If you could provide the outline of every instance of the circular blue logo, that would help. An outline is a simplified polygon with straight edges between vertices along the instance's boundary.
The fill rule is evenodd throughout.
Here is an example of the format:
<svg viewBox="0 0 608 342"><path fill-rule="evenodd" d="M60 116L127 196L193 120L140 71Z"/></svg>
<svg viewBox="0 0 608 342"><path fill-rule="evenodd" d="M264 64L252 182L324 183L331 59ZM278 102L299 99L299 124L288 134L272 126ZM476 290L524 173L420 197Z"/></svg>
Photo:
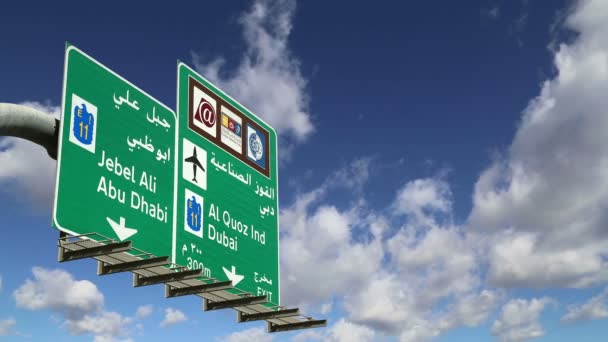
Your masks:
<svg viewBox="0 0 608 342"><path fill-rule="evenodd" d="M256 133L252 133L249 138L249 148L255 160L258 161L263 157L263 145L261 140L258 134Z"/></svg>

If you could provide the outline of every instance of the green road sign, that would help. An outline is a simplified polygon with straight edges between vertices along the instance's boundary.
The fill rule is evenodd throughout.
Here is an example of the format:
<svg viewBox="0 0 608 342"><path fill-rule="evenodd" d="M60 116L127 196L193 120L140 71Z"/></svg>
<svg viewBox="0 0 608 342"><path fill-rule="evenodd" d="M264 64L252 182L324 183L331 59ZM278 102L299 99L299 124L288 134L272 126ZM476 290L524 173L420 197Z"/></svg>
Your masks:
<svg viewBox="0 0 608 342"><path fill-rule="evenodd" d="M192 268L202 268L205 275L223 280L232 280L234 286L257 295L267 295L268 301L279 305L278 213L277 134L272 128L187 66L180 62L178 69L177 111L179 120L176 231L175 247L173 256L174 262Z"/></svg>
<svg viewBox="0 0 608 342"><path fill-rule="evenodd" d="M66 51L63 90L63 110L60 130L57 177L53 223L59 230L75 235L95 232L114 239L132 241L135 247L159 255L169 255L173 246L176 163L176 117L174 112L135 86L73 46L69 46Z"/></svg>

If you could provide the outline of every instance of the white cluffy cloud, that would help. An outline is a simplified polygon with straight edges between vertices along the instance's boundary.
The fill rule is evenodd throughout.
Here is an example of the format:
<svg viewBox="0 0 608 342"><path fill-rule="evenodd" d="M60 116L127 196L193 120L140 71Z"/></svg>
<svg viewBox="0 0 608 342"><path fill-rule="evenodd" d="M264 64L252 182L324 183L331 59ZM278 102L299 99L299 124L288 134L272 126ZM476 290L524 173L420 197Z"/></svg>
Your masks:
<svg viewBox="0 0 608 342"><path fill-rule="evenodd" d="M450 203L451 194L448 183L444 181L438 181L434 179L417 179L406 184L398 193L393 206L396 214L406 215L410 217L412 221L419 225L426 226L432 226L437 224L435 221L437 217L451 213L451 201Z"/></svg>
<svg viewBox="0 0 608 342"><path fill-rule="evenodd" d="M0 192L4 192L16 198L25 199L36 204L38 208L44 209L41 213L49 213L52 206L56 171L56 161L50 158L47 152L43 147L23 139L12 137L0 137L0 179ZM28 107L33 108L58 118L60 108L52 105L35 102L26 102L19 104Z"/></svg>
<svg viewBox="0 0 608 342"><path fill-rule="evenodd" d="M171 308L167 308L165 311L165 318L160 324L161 327L167 327L182 322L187 321L187 316L181 311L177 309Z"/></svg>
<svg viewBox="0 0 608 342"><path fill-rule="evenodd" d="M104 298L102 294L94 284L86 280L75 280L73 276L64 270L52 270L36 267L32 270L34 278L26 280L24 284L14 291L14 296L18 307L34 311L47 310L61 315L65 320L63 325L72 335L93 334L96 341L113 341L128 334L129 328L133 321L131 317L125 317L118 313L103 310Z"/></svg>
<svg viewBox="0 0 608 342"><path fill-rule="evenodd" d="M35 311L48 309L57 312L62 313L65 317L75 319L89 313L98 311L103 307L104 298L95 285L91 282L87 280L78 281L74 279L72 275L62 270L49 270L35 266L32 271L35 279L29 279L14 292L14 296L18 306L24 308Z"/></svg>
<svg viewBox="0 0 608 342"><path fill-rule="evenodd" d="M400 341L426 341L458 326L477 326L483 323L498 305L502 295L496 291L483 289L479 274L475 242L468 239L460 228L451 223L451 192L447 183L439 178L418 179L406 183L396 193L395 200L385 208L376 211L367 206L363 189L366 179L345 185L332 182L332 174L320 187L299 195L294 203L281 211L282 299L288 305L313 305L310 309L320 311L337 297L337 306L343 309L346 315L341 323L334 326L331 334L309 333L298 335L301 341L320 339L336 341L347 340L352 332L360 341L373 340L377 333L400 336ZM333 191L349 187L355 195L345 208L327 203L327 197ZM357 163L335 173L340 174L363 166ZM370 163L365 163L363 175L370 176Z"/></svg>
<svg viewBox="0 0 608 342"><path fill-rule="evenodd" d="M146 318L150 316L154 311L154 306L152 305L145 305L138 307L136 311L136 317L139 318Z"/></svg>
<svg viewBox="0 0 608 342"><path fill-rule="evenodd" d="M133 321L133 319L129 317L125 317L115 312L103 311L97 314L87 314L80 318L76 319L66 320L66 326L70 332L75 335L90 334L90 333L94 334L96 340L112 341L119 336L123 336L127 334L127 328Z"/></svg>
<svg viewBox="0 0 608 342"><path fill-rule="evenodd" d="M224 342L271 342L274 340L272 335L270 335L262 328L251 328L245 330L233 333L223 338L219 339L219 341Z"/></svg>
<svg viewBox="0 0 608 342"><path fill-rule="evenodd" d="M505 158L499 159L483 172L476 184L469 224L479 232L495 234L489 253L490 280L494 285L509 287L585 287L608 282L608 263L605 258L608 247L608 232L605 228L608 223L608 134L608 99L605 95L608 91L608 19L608 2L600 0L578 1L565 22L566 29L579 33L574 41L557 46L553 58L556 75L543 83L541 92L526 108L516 134Z"/></svg>
<svg viewBox="0 0 608 342"><path fill-rule="evenodd" d="M543 336L544 332L539 322L539 317L546 306L554 301L548 298L543 298L537 299L535 298L530 300L518 299L514 299L505 304L502 309L500 316L492 325L492 334L498 337L500 341L507 342L516 342L525 341L532 338Z"/></svg>
<svg viewBox="0 0 608 342"><path fill-rule="evenodd" d="M332 174L318 188L299 196L293 205L281 210L280 218L282 235L281 237L282 287L281 293L282 301L296 305L321 303L327 308L327 300L332 294L345 288L356 289L359 284L364 284L367 274L374 273L381 265L382 247L378 239L356 242L352 241L353 231L359 218L355 209L341 210L332 205L318 205L325 195L333 189L346 187L360 193L360 188L368 179L370 162L363 160L356 160ZM335 183L336 176L344 174L356 174L351 183ZM324 271L319 273L319 265L323 265ZM332 273L332 277L325 276Z"/></svg>
<svg viewBox="0 0 608 342"><path fill-rule="evenodd" d="M13 329L13 328L16 324L16 320L12 318L8 318L10 319L0 320L0 337L2 336L6 336L12 333Z"/></svg>
<svg viewBox="0 0 608 342"><path fill-rule="evenodd" d="M608 318L608 287L599 294L580 306L572 306L568 308L568 312L561 318L561 322L568 324L586 320L594 320Z"/></svg>
<svg viewBox="0 0 608 342"><path fill-rule="evenodd" d="M377 335L374 330L367 327L350 322L344 319L341 319L327 329L307 331L295 336L292 340L294 342L320 341L331 342L365 342L374 341Z"/></svg>
<svg viewBox="0 0 608 342"><path fill-rule="evenodd" d="M370 328L349 322L343 319L341 319L327 331L327 337L323 340L330 342L364 342L373 341L376 335L374 331Z"/></svg>
<svg viewBox="0 0 608 342"><path fill-rule="evenodd" d="M292 55L288 47L288 39L292 29L292 23L296 5L295 0L259 0L254 2L250 10L241 17L239 21L242 26L247 49L238 67L226 77L222 76L223 59L219 58L209 63L203 63L198 55L194 55L195 68L203 75L209 78L230 94L265 120L283 136L291 135L300 140L306 138L314 129L309 112L305 78L301 75L299 63Z"/></svg>

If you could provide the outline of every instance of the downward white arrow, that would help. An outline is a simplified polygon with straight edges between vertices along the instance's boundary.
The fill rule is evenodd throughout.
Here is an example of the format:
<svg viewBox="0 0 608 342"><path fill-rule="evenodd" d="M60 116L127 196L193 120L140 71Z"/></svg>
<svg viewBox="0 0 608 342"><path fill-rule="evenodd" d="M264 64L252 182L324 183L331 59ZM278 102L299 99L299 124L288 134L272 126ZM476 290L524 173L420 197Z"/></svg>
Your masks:
<svg viewBox="0 0 608 342"><path fill-rule="evenodd" d="M115 221L108 217L106 217L107 220L113 230L114 230L120 241L122 241L130 237L138 232L136 229L126 227L125 224L125 218L120 216L119 223Z"/></svg>
<svg viewBox="0 0 608 342"><path fill-rule="evenodd" d="M232 266L232 267L231 271L229 271L224 267L222 267L223 270L228 278L228 279L232 281L232 286L235 286L244 279L244 276L242 275L237 275L236 273L235 266Z"/></svg>

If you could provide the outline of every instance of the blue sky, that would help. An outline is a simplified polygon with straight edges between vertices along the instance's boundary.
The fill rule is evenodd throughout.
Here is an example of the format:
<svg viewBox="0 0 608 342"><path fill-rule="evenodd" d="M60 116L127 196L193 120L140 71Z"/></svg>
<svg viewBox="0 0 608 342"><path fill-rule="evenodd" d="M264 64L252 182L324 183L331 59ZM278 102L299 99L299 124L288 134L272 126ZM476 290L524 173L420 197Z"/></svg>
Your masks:
<svg viewBox="0 0 608 342"><path fill-rule="evenodd" d="M56 262L56 232L50 225L56 165L39 146L14 138L0 138L0 335L6 341L162 341L179 338L219 341L602 341L608 332L608 242L606 210L608 206L607 100L608 80L608 5L600 0L558 1L384 1L373 3L278 0L216 2L148 3L144 6L120 2L6 5L0 16L0 102L23 104L57 115L60 106L65 41L75 45L170 107L175 109L177 59L188 64L275 127L280 137L281 302L329 320L328 328L268 335L262 323L236 324L234 311L203 312L197 298L164 299L161 287L132 289L130 275L96 276L93 261Z"/></svg>

